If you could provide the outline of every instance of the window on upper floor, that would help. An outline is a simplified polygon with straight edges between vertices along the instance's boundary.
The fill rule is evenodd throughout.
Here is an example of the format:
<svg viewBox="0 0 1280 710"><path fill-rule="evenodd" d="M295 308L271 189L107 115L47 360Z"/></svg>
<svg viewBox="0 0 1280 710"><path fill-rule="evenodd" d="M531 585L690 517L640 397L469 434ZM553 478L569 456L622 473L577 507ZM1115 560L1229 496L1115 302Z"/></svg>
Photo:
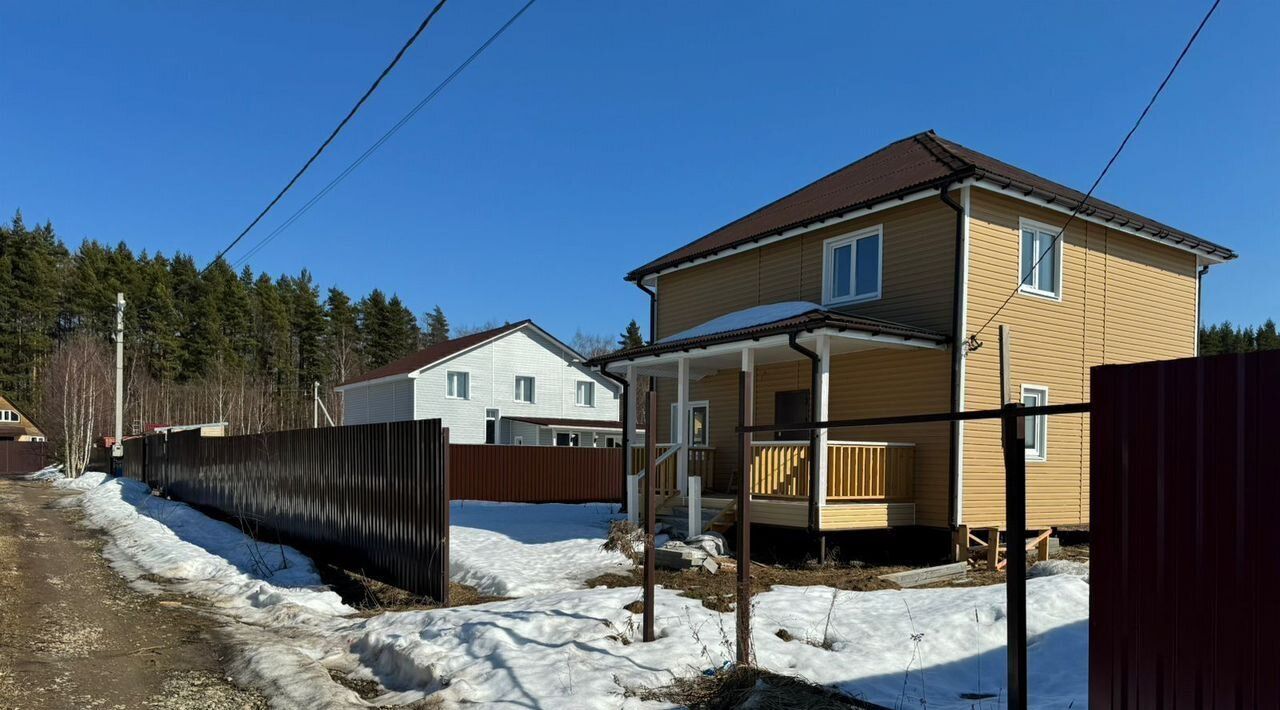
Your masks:
<svg viewBox="0 0 1280 710"><path fill-rule="evenodd" d="M516 402L534 403L536 383L534 376L515 376L515 385L514 398Z"/></svg>
<svg viewBox="0 0 1280 710"><path fill-rule="evenodd" d="M854 233L831 238L824 242L823 277L824 281L823 302L828 305L874 300L881 296L882 266L882 227L878 225Z"/></svg>
<svg viewBox="0 0 1280 710"><path fill-rule="evenodd" d="M1029 461L1045 461L1047 457L1047 416L1042 416L1025 417L1025 458ZM1040 386L1022 385L1022 401L1024 406L1031 407L1047 406L1048 402L1048 388Z"/></svg>
<svg viewBox="0 0 1280 710"><path fill-rule="evenodd" d="M1020 292L1053 299L1061 299L1061 271L1062 239L1056 238L1061 230L1050 225L1040 224L1025 219L1020 221Z"/></svg>
<svg viewBox="0 0 1280 710"><path fill-rule="evenodd" d="M576 382L575 399L576 406L590 407L594 407L595 399L595 387L594 382L586 381L580 381Z"/></svg>
<svg viewBox="0 0 1280 710"><path fill-rule="evenodd" d="M14 410L4 409L0 411L0 422L16 423L21 421L21 416Z"/></svg>
<svg viewBox="0 0 1280 710"><path fill-rule="evenodd" d="M469 373L462 371L447 371L446 398L463 399L469 399Z"/></svg>

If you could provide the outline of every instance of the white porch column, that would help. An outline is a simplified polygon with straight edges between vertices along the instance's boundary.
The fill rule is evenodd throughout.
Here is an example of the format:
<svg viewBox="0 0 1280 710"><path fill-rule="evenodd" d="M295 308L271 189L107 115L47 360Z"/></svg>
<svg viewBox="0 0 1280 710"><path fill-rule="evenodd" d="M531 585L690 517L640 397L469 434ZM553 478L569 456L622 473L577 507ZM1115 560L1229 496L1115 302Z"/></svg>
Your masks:
<svg viewBox="0 0 1280 710"><path fill-rule="evenodd" d="M817 338L818 370L818 392L815 393L819 420L824 421L829 420L830 349L829 335L819 334ZM828 474L828 447L829 433L827 429L818 429L817 436L818 447L816 464L818 468L816 499L819 506L826 505Z"/></svg>
<svg viewBox="0 0 1280 710"><path fill-rule="evenodd" d="M626 370L627 387L625 400L622 404L625 415L627 429L626 434L629 449L624 452L626 472L628 476L635 474L632 450L638 442L637 414L638 410L637 403L637 390L638 384L634 366L628 366Z"/></svg>
<svg viewBox="0 0 1280 710"><path fill-rule="evenodd" d="M688 443L689 433L688 419L689 377L689 359L683 357L678 359L677 394L674 444L680 446ZM677 485L682 495L687 494L688 462L688 451L683 451L677 455Z"/></svg>

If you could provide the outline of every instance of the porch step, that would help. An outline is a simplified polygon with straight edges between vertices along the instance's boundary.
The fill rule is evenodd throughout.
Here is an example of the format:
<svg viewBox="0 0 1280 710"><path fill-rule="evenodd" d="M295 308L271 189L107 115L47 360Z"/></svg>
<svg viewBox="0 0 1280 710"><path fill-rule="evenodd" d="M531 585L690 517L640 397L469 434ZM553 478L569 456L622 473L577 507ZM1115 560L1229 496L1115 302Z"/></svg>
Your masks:
<svg viewBox="0 0 1280 710"><path fill-rule="evenodd" d="M669 512L663 512L656 516L658 522L667 526L670 530L673 537L683 539L690 536L688 528L688 505L676 505L671 508ZM732 513L715 520L716 516L721 513L722 508L702 506L703 531L698 531L697 535L708 530L712 530L723 533L732 526L734 517Z"/></svg>

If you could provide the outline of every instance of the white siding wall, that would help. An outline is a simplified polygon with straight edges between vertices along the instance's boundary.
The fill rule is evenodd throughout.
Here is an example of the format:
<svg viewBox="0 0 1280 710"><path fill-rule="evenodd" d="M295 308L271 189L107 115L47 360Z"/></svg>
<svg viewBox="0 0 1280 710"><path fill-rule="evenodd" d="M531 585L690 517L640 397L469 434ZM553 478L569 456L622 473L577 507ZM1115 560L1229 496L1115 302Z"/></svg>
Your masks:
<svg viewBox="0 0 1280 710"><path fill-rule="evenodd" d="M516 437L522 437L523 445L531 446L540 444L539 437L539 426L531 423L506 420L503 421L502 443L507 444L514 444Z"/></svg>
<svg viewBox="0 0 1280 710"><path fill-rule="evenodd" d="M485 438L485 409L498 408L502 417L515 416L616 420L619 416L619 398L611 387L612 381L566 360L559 348L526 328L506 335L488 344L432 366L415 378L414 417L418 419L440 417L450 429L451 441L459 443L483 443ZM470 374L470 391L468 400L446 398L446 373L450 371L464 371ZM532 403L516 402L514 398L516 375L528 375L535 377L535 397ZM580 379L596 383L595 407L580 407L575 405L575 387ZM534 443L526 437L526 444Z"/></svg>
<svg viewBox="0 0 1280 710"><path fill-rule="evenodd" d="M344 391L343 424L347 425L408 420L414 418L414 382L407 377L403 379L348 388Z"/></svg>

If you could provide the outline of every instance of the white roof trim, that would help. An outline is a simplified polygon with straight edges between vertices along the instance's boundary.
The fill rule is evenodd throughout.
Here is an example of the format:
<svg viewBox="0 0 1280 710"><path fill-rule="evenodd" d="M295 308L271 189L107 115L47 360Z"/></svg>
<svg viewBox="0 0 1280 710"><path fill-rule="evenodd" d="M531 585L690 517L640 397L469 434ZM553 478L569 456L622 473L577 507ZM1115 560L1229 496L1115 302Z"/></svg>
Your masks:
<svg viewBox="0 0 1280 710"><path fill-rule="evenodd" d="M1213 263L1224 263L1226 260L1203 249L1198 249L1134 229L1111 222L1096 216L1077 213L1075 219L1090 222L1123 233L1186 252L1195 254ZM971 183L976 187L1026 202L1067 215L1071 214L1072 210L1061 204L1051 202L1031 195L1027 195L1015 188L1001 186L989 180L983 179Z"/></svg>

